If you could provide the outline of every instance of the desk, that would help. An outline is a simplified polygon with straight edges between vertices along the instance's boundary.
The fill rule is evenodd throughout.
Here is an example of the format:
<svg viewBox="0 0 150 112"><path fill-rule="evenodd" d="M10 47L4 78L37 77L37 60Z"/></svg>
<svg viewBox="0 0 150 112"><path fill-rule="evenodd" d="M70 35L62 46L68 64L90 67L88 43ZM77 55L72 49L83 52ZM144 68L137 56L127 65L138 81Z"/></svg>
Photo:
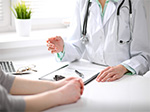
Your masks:
<svg viewBox="0 0 150 112"><path fill-rule="evenodd" d="M123 112L149 112L150 110L150 79L138 76L124 76L122 79L112 82L99 83L95 81L92 82L86 86L83 94L81 98L77 103L66 105L61 106L50 109L45 112L107 112L105 111L116 112L120 111Z"/></svg>
<svg viewBox="0 0 150 112"><path fill-rule="evenodd" d="M85 86L85 89L83 94L80 100L75 103L56 107L47 110L44 112L104 112L108 111L115 112L121 111L122 112L150 112L150 77L147 77L135 75L132 76L126 75L125 76L118 80L113 82L101 82L99 83L94 80L92 82ZM21 77L33 79L37 79L43 75L55 69L59 66L60 66L65 63L61 63L55 62L55 60L53 57L49 56L50 57L35 58L29 59L31 60L26 60L27 63L33 63L37 65L38 73L34 73L30 75L22 75ZM22 61L14 60L16 64L22 63L20 62Z"/></svg>

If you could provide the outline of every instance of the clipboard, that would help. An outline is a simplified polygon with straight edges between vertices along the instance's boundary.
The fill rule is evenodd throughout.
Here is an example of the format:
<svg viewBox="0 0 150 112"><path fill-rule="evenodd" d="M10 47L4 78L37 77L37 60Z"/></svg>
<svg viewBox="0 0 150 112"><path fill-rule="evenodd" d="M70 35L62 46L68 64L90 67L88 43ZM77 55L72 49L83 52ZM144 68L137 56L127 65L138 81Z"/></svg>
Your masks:
<svg viewBox="0 0 150 112"><path fill-rule="evenodd" d="M47 80L56 81L53 79L57 76L55 75L61 76L66 78L69 77L78 77L82 78L82 79L84 83L84 85L87 85L88 84L96 78L102 69L103 71L103 69L107 67L105 66L104 66L92 63L86 60L83 60L83 59L79 61L75 61L65 65L53 71L52 71L49 73L39 78L39 80ZM84 73L84 78L81 77L74 71L77 70L81 72L83 75Z"/></svg>

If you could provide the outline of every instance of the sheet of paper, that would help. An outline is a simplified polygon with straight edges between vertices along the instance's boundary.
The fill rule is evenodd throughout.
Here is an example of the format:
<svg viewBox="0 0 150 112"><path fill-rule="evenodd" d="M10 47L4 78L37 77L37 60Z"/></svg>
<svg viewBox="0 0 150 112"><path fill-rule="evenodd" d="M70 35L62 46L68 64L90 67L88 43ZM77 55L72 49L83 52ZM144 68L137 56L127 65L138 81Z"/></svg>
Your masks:
<svg viewBox="0 0 150 112"><path fill-rule="evenodd" d="M55 76L56 75L60 75L66 77L78 77L82 78L74 71L77 70L83 74L84 76L85 77L81 79L84 81L85 81L102 70L107 67L103 66L91 63L91 62L84 60L80 60L82 61L76 61L69 64L70 65L66 67L55 72L48 75L44 77L44 79L48 79L53 80L53 79Z"/></svg>

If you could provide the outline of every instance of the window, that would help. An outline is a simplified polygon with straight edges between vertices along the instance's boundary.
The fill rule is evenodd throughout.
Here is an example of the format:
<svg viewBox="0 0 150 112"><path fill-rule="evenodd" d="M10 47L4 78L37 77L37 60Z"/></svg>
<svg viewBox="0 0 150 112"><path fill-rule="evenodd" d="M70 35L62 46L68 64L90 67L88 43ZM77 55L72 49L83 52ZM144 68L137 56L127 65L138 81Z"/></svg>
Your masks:
<svg viewBox="0 0 150 112"><path fill-rule="evenodd" d="M32 19L32 28L34 29L51 28L65 27L65 25L63 22L64 20L68 20L71 16L73 9L75 0L40 0L21 0L24 1L25 1L26 4L29 5L33 12L31 17ZM0 0L0 30L1 32L5 30L5 31L9 31L14 29L14 17L10 9L11 3L12 1L12 4L16 3L17 0L4 0Z"/></svg>
<svg viewBox="0 0 150 112"><path fill-rule="evenodd" d="M75 0L22 0L26 2L26 4L30 5L30 8L31 6L33 12L32 17L34 27L35 26L37 25L42 27L44 26L45 28L47 24L47 27L62 27L65 25L62 23L64 19L68 19L71 15L72 10L74 6L72 5L74 5L73 1Z"/></svg>
<svg viewBox="0 0 150 112"><path fill-rule="evenodd" d="M10 18L11 20L10 12L10 8L9 10L10 4L11 3L7 0L0 0L0 30L3 31L8 30L11 23Z"/></svg>

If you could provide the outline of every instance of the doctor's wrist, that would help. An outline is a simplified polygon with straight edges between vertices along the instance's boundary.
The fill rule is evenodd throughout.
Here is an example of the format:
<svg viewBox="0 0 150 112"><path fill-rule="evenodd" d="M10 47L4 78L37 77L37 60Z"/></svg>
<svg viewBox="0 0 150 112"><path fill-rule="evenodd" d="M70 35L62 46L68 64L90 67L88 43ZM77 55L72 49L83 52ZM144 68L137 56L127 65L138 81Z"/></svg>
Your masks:
<svg viewBox="0 0 150 112"><path fill-rule="evenodd" d="M124 66L120 64L121 65L117 65L121 67L123 74L127 73L128 72L130 71Z"/></svg>

